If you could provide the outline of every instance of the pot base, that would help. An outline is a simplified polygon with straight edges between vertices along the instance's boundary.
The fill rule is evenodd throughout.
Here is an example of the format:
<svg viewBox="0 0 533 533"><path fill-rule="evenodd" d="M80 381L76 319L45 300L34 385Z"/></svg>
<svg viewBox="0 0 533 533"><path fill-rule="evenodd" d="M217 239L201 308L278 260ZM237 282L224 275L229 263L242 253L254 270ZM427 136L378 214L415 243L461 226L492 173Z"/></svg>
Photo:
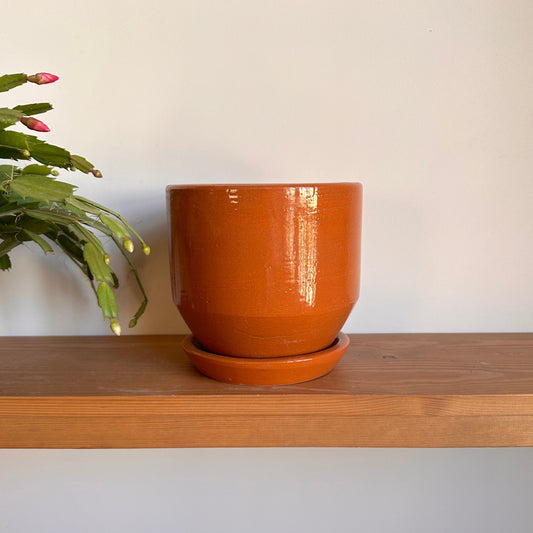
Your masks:
<svg viewBox="0 0 533 533"><path fill-rule="evenodd" d="M221 355L205 351L191 335L184 339L183 348L195 367L203 374L216 380L229 383L251 385L281 385L301 383L323 376L331 371L344 354L349 344L349 337L341 332L331 346L323 350L303 355L285 357L263 358L256 358L236 357Z"/></svg>

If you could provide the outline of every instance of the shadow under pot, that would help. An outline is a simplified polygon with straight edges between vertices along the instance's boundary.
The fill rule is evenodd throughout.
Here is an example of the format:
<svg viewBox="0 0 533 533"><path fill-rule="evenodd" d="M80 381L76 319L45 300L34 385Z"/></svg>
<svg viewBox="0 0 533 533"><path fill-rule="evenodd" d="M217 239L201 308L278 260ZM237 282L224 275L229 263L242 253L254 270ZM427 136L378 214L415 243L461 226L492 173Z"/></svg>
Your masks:
<svg viewBox="0 0 533 533"><path fill-rule="evenodd" d="M322 183L314 184L223 185L171 185L167 187L167 207L169 224L171 281L174 301L193 335L183 345L196 367L206 375L226 382L260 384L296 383L316 378L330 371L343 354L349 342L338 335L359 296L362 187L360 183ZM311 365L313 358L317 360L316 372L300 370ZM270 368L261 378L253 375L260 370L259 365ZM330 354L329 366L324 364L324 352ZM243 359L247 360L249 370L243 373Z"/></svg>

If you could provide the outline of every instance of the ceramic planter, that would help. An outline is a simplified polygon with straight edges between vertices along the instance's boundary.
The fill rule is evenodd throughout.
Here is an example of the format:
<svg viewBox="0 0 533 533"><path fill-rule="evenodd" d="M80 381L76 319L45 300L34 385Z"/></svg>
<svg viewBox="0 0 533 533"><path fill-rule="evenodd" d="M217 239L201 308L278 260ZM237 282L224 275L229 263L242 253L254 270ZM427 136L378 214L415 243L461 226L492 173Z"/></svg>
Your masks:
<svg viewBox="0 0 533 533"><path fill-rule="evenodd" d="M190 342L189 354L197 366L191 346L203 353L218 357L244 358L256 365L281 364L280 359L319 353L341 343L337 337L359 295L360 246L362 186L356 183L325 183L297 185L199 185L167 187L167 205L169 218L171 275L174 300L194 337Z"/></svg>

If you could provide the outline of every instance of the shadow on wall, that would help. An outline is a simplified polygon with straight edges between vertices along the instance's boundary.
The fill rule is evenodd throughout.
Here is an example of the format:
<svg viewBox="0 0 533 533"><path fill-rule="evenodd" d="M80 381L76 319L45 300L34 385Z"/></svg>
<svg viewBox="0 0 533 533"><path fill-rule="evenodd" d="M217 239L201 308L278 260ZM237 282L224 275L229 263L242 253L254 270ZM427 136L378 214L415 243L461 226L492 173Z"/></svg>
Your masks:
<svg viewBox="0 0 533 533"><path fill-rule="evenodd" d="M428 233L428 219L434 215L428 206L423 205L404 194L378 194L369 187L364 191L363 210L361 284L361 295L345 327L345 331L355 333L417 332L425 325L424 318L420 313L424 311L424 304L432 295L432 286L439 281L434 279L434 272L427 266L432 264L435 246L431 243L432 235Z"/></svg>
<svg viewBox="0 0 533 533"><path fill-rule="evenodd" d="M147 309L134 329L124 328L124 334L185 334L190 332L173 302L171 290L168 245L168 231L166 223L159 224L143 231L143 237L150 246L151 250L150 256L146 258L138 252L137 257L138 271L148 296L149 302ZM124 281L122 289L117 295L120 308L129 313L134 313L139 299L139 293L132 272L128 272L123 275ZM126 327L126 319L122 319Z"/></svg>

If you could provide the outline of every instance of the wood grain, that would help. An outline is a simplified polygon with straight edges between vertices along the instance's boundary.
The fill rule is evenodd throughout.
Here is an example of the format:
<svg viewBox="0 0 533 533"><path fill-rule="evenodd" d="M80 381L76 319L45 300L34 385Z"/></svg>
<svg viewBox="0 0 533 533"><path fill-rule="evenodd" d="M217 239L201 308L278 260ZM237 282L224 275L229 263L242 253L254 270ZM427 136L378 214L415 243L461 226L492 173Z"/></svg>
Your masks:
<svg viewBox="0 0 533 533"><path fill-rule="evenodd" d="M351 335L351 346L335 370L321 379L299 385L271 387L236 386L215 382L198 374L181 351L181 336L74 337L3 337L0 346L0 448L95 448L284 446L464 447L475 446L533 446L533 333L505 334L429 334Z"/></svg>

